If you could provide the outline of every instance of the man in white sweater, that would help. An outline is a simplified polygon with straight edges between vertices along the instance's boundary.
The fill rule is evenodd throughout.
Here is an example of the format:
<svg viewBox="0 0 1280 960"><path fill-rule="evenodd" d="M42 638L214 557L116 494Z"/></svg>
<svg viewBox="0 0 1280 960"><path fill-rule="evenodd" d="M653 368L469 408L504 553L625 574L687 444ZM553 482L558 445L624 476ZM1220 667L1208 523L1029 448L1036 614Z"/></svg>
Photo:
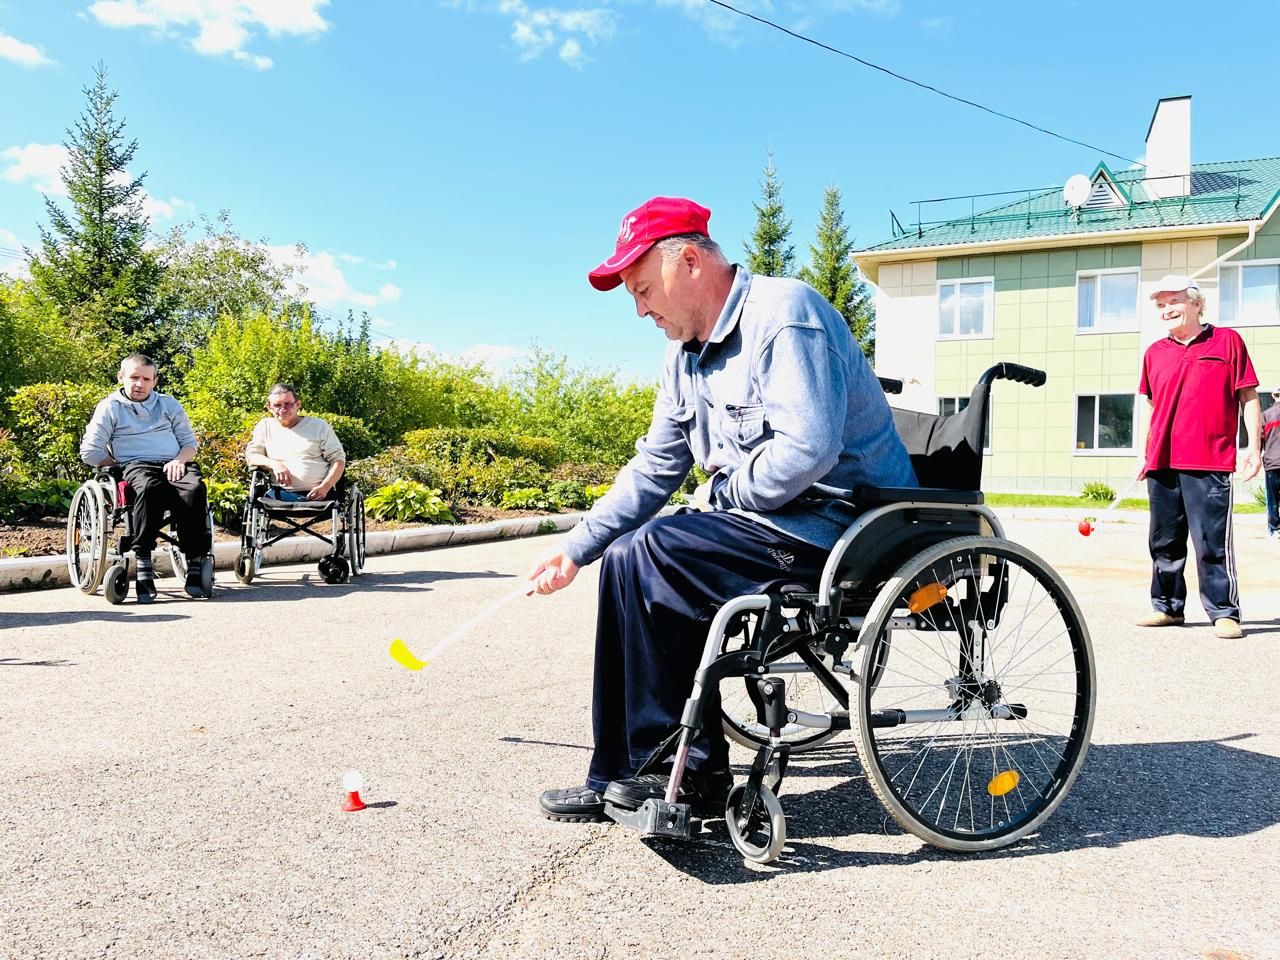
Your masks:
<svg viewBox="0 0 1280 960"><path fill-rule="evenodd" d="M273 476L274 493L280 500L328 500L345 470L346 454L332 427L325 420L300 414L300 400L294 387L287 382L273 384L268 394L267 409L271 415L257 423L246 449L246 460L249 465L269 469Z"/></svg>

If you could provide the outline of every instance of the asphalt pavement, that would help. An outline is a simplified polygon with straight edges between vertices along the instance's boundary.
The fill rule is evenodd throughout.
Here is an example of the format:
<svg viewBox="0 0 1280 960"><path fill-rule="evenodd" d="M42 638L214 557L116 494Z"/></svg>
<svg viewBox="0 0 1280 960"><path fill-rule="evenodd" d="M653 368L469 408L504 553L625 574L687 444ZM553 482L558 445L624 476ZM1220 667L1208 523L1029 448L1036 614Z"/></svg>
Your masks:
<svg viewBox="0 0 1280 960"><path fill-rule="evenodd" d="M615 826L550 823L533 805L542 788L581 783L589 750L595 566L556 597L513 599L413 673L387 654L396 637L420 657L506 595L555 538L537 537L370 558L368 573L350 585L325 586L312 564L269 568L243 588L223 574L215 601L182 600L168 579L156 604L113 606L66 588L0 597L0 957L939 958L1280 958L1280 726L1276 708L1280 662L1280 543L1265 540L1259 518L1238 518L1236 539L1247 638L1217 641L1194 599L1187 627L1148 631L1130 625L1147 608L1144 517L1106 519L1085 539L1066 512L1047 519L1010 519L1007 532L1053 564L1072 587L1093 632L1099 690L1093 745L1080 781L1040 833L1006 850L972 856L943 853L900 831L871 794L848 736L794 760L782 797L790 837L782 858L767 867L743 864L718 821L696 843L644 840ZM362 773L366 811L341 813L343 773ZM752 757L735 746L739 775Z"/></svg>

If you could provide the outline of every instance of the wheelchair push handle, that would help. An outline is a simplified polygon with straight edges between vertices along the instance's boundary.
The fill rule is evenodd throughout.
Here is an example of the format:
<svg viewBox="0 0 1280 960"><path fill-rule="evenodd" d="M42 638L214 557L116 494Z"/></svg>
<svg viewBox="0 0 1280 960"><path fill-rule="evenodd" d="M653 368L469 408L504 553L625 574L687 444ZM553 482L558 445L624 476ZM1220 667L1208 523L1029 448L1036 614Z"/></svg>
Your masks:
<svg viewBox="0 0 1280 960"><path fill-rule="evenodd" d="M900 379L882 377L878 376L877 379L884 393L891 395L897 395L902 393L904 385L904 381Z"/></svg>
<svg viewBox="0 0 1280 960"><path fill-rule="evenodd" d="M998 379L1005 379L1038 387L1043 386L1048 378L1045 371L1011 362L1000 362L988 369L980 378L980 382L989 384Z"/></svg>

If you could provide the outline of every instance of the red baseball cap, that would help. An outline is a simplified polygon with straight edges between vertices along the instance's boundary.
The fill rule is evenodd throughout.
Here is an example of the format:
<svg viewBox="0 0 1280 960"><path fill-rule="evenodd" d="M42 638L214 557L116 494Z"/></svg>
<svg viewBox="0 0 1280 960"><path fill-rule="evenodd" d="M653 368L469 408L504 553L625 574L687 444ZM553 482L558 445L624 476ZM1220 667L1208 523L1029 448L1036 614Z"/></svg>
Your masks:
<svg viewBox="0 0 1280 960"><path fill-rule="evenodd" d="M707 226L711 214L710 210L690 200L682 198L655 197L628 213L623 219L616 243L615 253L588 274L589 281L594 288L603 291L611 290L621 284L620 272L635 262L658 241L671 236L693 233L709 236Z"/></svg>

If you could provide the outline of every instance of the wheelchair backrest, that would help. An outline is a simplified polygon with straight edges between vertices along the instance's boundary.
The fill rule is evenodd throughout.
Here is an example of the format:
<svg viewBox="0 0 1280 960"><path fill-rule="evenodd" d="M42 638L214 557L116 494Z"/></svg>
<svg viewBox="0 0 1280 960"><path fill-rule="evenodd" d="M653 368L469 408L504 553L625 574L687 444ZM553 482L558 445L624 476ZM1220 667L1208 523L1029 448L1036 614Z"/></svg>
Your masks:
<svg viewBox="0 0 1280 960"><path fill-rule="evenodd" d="M908 452L920 486L956 490L981 490L983 435L991 387L990 383L980 381L974 388L967 406L956 414L942 415L891 408L895 426Z"/></svg>

